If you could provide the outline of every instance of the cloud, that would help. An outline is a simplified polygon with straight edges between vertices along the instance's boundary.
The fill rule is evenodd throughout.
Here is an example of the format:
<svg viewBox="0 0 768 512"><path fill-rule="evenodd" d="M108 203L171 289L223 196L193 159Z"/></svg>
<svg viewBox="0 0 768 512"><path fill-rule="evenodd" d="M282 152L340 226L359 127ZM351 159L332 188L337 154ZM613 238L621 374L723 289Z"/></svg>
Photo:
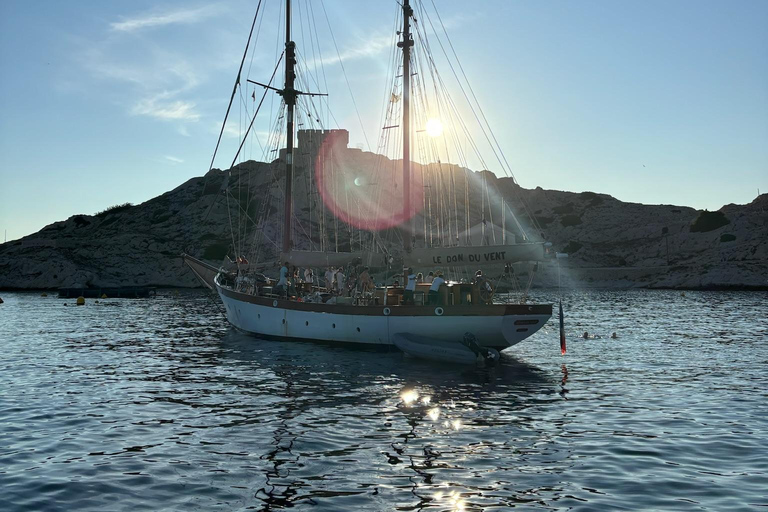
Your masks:
<svg viewBox="0 0 768 512"><path fill-rule="evenodd" d="M237 123L229 120L225 126L223 132L223 136L228 138L240 140L244 132L245 128L238 127ZM220 122L216 122L212 124L211 133L217 134L221 131L222 123Z"/></svg>
<svg viewBox="0 0 768 512"><path fill-rule="evenodd" d="M332 65L344 61L378 56L383 52L391 49L394 42L393 35L386 35L382 36L374 37L365 40L361 40L360 44L329 57L320 60L308 62L308 66L313 68L321 65Z"/></svg>
<svg viewBox="0 0 768 512"><path fill-rule="evenodd" d="M184 161L185 160L173 156L167 155L166 154L165 159L176 164L183 163Z"/></svg>
<svg viewBox="0 0 768 512"><path fill-rule="evenodd" d="M80 63L98 79L113 81L131 86L131 90L123 92L123 96L135 96L128 109L129 114L147 116L163 120L198 121L200 117L195 103L179 98L198 86L204 73L181 56L165 49L150 47L138 56L130 55L125 56L118 51L110 52L111 47L107 45L97 45L84 51L79 58ZM181 135L190 135L182 130Z"/></svg>
<svg viewBox="0 0 768 512"><path fill-rule="evenodd" d="M99 79L108 79L131 84L143 90L160 90L181 85L185 89L192 89L199 84L204 71L186 59L184 55L151 45L138 46L135 42L128 46L112 40L89 47L76 57L79 63Z"/></svg>
<svg viewBox="0 0 768 512"><path fill-rule="evenodd" d="M173 120L198 121L201 115L195 111L195 103L179 100L174 100L170 98L177 92L165 92L148 98L143 99L136 103L130 111L132 115L141 115L148 116L164 120Z"/></svg>
<svg viewBox="0 0 768 512"><path fill-rule="evenodd" d="M389 32L368 37L358 39L354 46L343 50L336 54L326 58L308 61L307 66L314 68L321 65L332 65L344 61L376 57L380 56L382 53L389 52L396 43L395 35ZM476 14L468 17L465 13L462 15L444 19L443 24L446 30L462 25L466 20L477 18ZM422 28L427 38L435 36L431 26ZM439 36L444 37L444 35L441 31ZM414 37L419 37L416 33Z"/></svg>
<svg viewBox="0 0 768 512"><path fill-rule="evenodd" d="M119 22L110 23L112 30L122 32L131 32L148 28L176 24L190 24L199 22L218 14L220 9L216 6L205 6L194 9L182 9L161 13L147 14L132 18L125 19Z"/></svg>

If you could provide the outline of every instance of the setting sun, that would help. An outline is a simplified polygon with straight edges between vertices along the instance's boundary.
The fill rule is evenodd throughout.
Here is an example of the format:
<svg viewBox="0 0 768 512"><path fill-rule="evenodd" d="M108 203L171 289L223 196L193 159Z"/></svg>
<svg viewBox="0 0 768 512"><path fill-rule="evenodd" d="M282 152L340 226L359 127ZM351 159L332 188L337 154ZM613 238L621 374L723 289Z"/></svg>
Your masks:
<svg viewBox="0 0 768 512"><path fill-rule="evenodd" d="M425 128L427 134L431 137L436 137L440 136L443 132L443 124L438 118L432 118L427 121Z"/></svg>

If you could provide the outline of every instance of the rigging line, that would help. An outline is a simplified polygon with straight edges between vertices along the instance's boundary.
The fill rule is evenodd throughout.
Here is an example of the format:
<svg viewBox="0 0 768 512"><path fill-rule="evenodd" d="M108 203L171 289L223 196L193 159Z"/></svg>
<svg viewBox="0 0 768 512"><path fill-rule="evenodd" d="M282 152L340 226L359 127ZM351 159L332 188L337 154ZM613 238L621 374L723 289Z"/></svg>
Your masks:
<svg viewBox="0 0 768 512"><path fill-rule="evenodd" d="M379 118L381 123L380 126L386 126L386 117L391 103L395 95L394 88L394 76L396 73L396 58L397 54L396 37L397 28L399 24L402 8L398 6L395 9L394 24L391 32L392 36L392 40L387 75L387 79L384 83L384 95L382 107ZM381 145L384 134L382 129L379 139L379 147Z"/></svg>
<svg viewBox="0 0 768 512"><path fill-rule="evenodd" d="M235 250L238 257L241 255L241 217L240 210L241 206L242 190L241 182L242 176L242 171L240 170L237 175L238 206L238 217L237 219L238 223L237 240L238 244ZM243 118L243 108L241 103L239 110L238 129L239 138L242 136ZM239 88L239 94L242 100L242 88Z"/></svg>
<svg viewBox="0 0 768 512"><path fill-rule="evenodd" d="M464 78L468 88L479 110L485 124L488 128L494 142L503 158L507 168L514 181L514 175L508 162L489 123L469 81L448 34L443 23L440 15L436 8L433 0L431 0L433 7L440 23L448 43L456 60L458 66Z"/></svg>
<svg viewBox="0 0 768 512"><path fill-rule="evenodd" d="M275 57L276 61L279 53L280 45L282 38L281 36L283 28L283 23L281 23L283 11L284 2L278 2L279 4L277 26L277 35L275 47ZM270 110L268 118L270 119L274 119L274 114L275 96L270 96ZM263 157L264 161L269 155L268 151L270 147L271 132L267 138L265 151ZM282 101L281 99L278 113L282 113Z"/></svg>
<svg viewBox="0 0 768 512"><path fill-rule="evenodd" d="M249 112L246 98L248 97L247 92L247 84L246 86L246 96L244 97L241 92L239 96L240 98L241 107L244 108L246 114L250 118L250 114ZM264 148L261 143L258 137L254 136L254 138L262 151L263 153ZM253 152L253 145L251 145L251 151L250 155L252 156ZM255 93L255 86L254 88L254 95ZM242 126L239 127L242 129ZM246 123L242 123L243 125Z"/></svg>
<svg viewBox="0 0 768 512"><path fill-rule="evenodd" d="M483 124L478 116L474 106L466 92L456 71L440 38L437 34L436 30L429 15L427 15L427 20L432 28L434 33L450 67L464 96L471 110L487 141L503 170L507 172L501 159L497 153L497 148L492 144ZM447 32L443 25L443 29L447 37ZM458 59L456 56L454 50L454 55L457 59L458 64ZM449 38L447 43L451 44ZM466 75L465 80L466 82Z"/></svg>
<svg viewBox="0 0 768 512"><path fill-rule="evenodd" d="M251 58L249 62L249 67L246 76L249 77L251 72L252 67L256 52L255 53L255 48L258 42L259 37L261 28L263 24L264 19L267 16L262 16L259 22L259 26L256 33L256 38L254 42L254 50L251 55ZM267 8L267 4L265 3L269 0L265 0L264 8L266 12Z"/></svg>
<svg viewBox="0 0 768 512"><path fill-rule="evenodd" d="M362 119L359 112L348 78L335 37L324 5L324 1L321 0L320 4L323 10L336 51L343 74L350 94L355 111L369 151L371 151L371 146L368 140L367 134L363 125Z"/></svg>
<svg viewBox="0 0 768 512"><path fill-rule="evenodd" d="M454 48L443 23L440 15L435 5L434 0L430 0L434 9L449 45L472 96L496 146L510 176L515 184L518 184L510 165L489 123L469 81ZM515 192L529 217L534 227L541 233L541 228L538 222L530 212L529 208L522 196L515 191ZM527 238L527 235L518 222L518 228L521 229L523 236ZM427 20L432 24L428 15Z"/></svg>
<svg viewBox="0 0 768 512"><path fill-rule="evenodd" d="M277 178L274 166L268 165L274 182L279 192L283 195L283 188L280 184L280 182ZM296 213L293 211L291 218L301 230L306 236L307 234L306 230L302 224L299 220ZM281 135L279 131L275 130L275 134L274 139L281 138ZM280 141L277 139L273 145L277 147L280 145ZM279 116L276 125L280 124L280 120L283 116ZM282 108L284 104L281 104L281 110Z"/></svg>
<svg viewBox="0 0 768 512"><path fill-rule="evenodd" d="M320 66L323 78L323 82L325 86L325 90L328 91L328 86L327 79L325 71L321 45L320 46L319 36L315 19L314 11L313 6L313 2L308 1L309 8L311 15L312 24L314 28L314 32L315 38L317 45L318 54L320 58ZM330 125L330 99L326 99L326 104L327 110L326 121L325 125L328 126Z"/></svg>
<svg viewBox="0 0 768 512"><path fill-rule="evenodd" d="M221 141L228 117L234 98L240 82L242 70L249 46L258 15L262 4L262 0L259 0L256 12L253 20L248 39L241 61L236 80L234 85L229 103L216 145L209 168L209 172L213 168L213 164Z"/></svg>
<svg viewBox="0 0 768 512"><path fill-rule="evenodd" d="M430 196L436 195L437 208L440 213L440 220L449 212L451 191L451 179L446 187L443 177L443 165L440 158L437 143L433 140L428 140L425 150L429 158L436 159L439 170L437 174L437 185L438 193L432 190ZM421 29L417 26L418 41L422 43L421 47L417 47L416 55L419 68L423 70L424 65L422 59L426 60L437 102L438 117L443 117L443 100L438 89L434 66L430 66L431 61L426 50L428 44ZM451 239L451 216L447 215L447 221L438 222L438 236L443 244ZM429 97L426 92L426 84L424 79L419 80L420 94L429 108ZM449 160L451 151L448 151L448 135L442 138ZM455 194L454 190L454 216L456 215ZM446 112L449 118L451 112ZM453 178L453 172L449 178ZM465 160L460 157L461 162ZM447 228L447 238L445 233Z"/></svg>
<svg viewBox="0 0 768 512"><path fill-rule="evenodd" d="M313 15L311 12L308 0L305 0L305 10L307 14L307 30L309 34L310 48L312 53L314 74L317 74L317 56L315 50L315 38L312 29L312 24L310 23L310 19Z"/></svg>
<svg viewBox="0 0 768 512"><path fill-rule="evenodd" d="M226 199L227 203L227 210L229 222L231 238L232 238L232 247L233 251L237 251L237 247L235 243L233 228L232 223L231 210L229 202L229 197L230 193L227 191ZM239 269L239 255L235 253L235 261Z"/></svg>
<svg viewBox="0 0 768 512"><path fill-rule="evenodd" d="M455 114L456 118L476 156L480 161L481 165L487 170L488 166L479 150L465 123L459 113L458 107L451 96L446 85L437 69L426 32L422 30L419 23L415 23L416 30L420 34L420 38L423 42L424 49L431 64L430 71L433 76L433 80L443 89L444 100ZM474 108L465 92L461 83L449 59L448 62L450 66L462 92L482 131L483 127L474 111ZM447 53L442 45L442 41L437 37L438 42L443 50L444 56L448 59ZM492 150L494 149L492 144L488 141ZM427 18L430 23L431 26L431 19ZM432 24L432 29L434 33L434 27ZM503 166L500 160L499 164ZM462 165L469 165L465 163Z"/></svg>
<svg viewBox="0 0 768 512"><path fill-rule="evenodd" d="M241 143L230 167L233 167L239 155L256 118L259 112L267 93L270 90L266 88L259 103L255 111L245 135ZM271 77L267 85L271 85L272 82L275 76L283 57L284 53L282 53L278 61Z"/></svg>
<svg viewBox="0 0 768 512"><path fill-rule="evenodd" d="M438 98L443 98L440 100L446 104L447 112L451 118L461 129L466 138L483 168L487 169L488 166L479 150L466 125L459 113L458 107L450 95L444 82L439 72L436 67L428 42L425 42L424 45L431 64L430 71L434 76L435 84L441 87L442 93L438 94ZM466 150L462 150L457 138L457 134L453 134L462 166L468 167L468 161L466 155Z"/></svg>

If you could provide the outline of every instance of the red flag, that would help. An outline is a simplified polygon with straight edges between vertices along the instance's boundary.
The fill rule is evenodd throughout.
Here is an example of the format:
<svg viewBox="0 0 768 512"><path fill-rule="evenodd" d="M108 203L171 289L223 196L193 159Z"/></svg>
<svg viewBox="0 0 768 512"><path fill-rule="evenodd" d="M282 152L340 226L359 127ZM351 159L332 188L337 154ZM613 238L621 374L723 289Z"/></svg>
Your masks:
<svg viewBox="0 0 768 512"><path fill-rule="evenodd" d="M560 337L560 342L561 354L564 355L566 354L566 340L564 328L564 321L563 312L562 301L560 301L559 308L559 315Z"/></svg>

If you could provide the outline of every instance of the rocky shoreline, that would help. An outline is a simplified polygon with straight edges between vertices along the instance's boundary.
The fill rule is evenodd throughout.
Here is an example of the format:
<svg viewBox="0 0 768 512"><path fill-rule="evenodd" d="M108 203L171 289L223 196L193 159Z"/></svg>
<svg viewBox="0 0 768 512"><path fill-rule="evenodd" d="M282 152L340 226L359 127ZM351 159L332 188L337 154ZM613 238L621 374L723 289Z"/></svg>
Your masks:
<svg viewBox="0 0 768 512"><path fill-rule="evenodd" d="M626 203L607 195L590 192L579 193L518 187L511 178L498 178L488 171L474 172L454 166L447 166L447 173L470 174L468 197L480 191L481 183L512 204L521 198L529 207L544 238L552 243L555 250L569 254L561 269L561 284L570 288L641 288L723 290L768 290L768 193L745 205L728 204L714 213L681 206ZM279 231L278 199L265 192L274 180L279 161L269 164L250 161L236 166L230 173L214 170L203 177L193 178L173 190L139 205L122 205L94 215L77 215L50 225L32 235L0 245L0 290L50 290L62 287L113 286L151 286L160 288L199 287L199 283L179 258L182 251L216 264L231 250L230 217L235 207L254 215L266 215L266 221L260 225L259 236L275 240ZM533 287L544 288L558 287L557 267L554 263L540 265ZM354 149L344 149L358 165L371 165L378 156ZM266 242L263 261L275 261L276 254ZM232 205L232 197L253 197L257 200ZM297 213L309 224L306 209L296 208ZM530 270L522 269L517 277L526 279ZM222 199L226 189L230 190L230 203ZM480 221L480 212L472 211L473 221ZM349 244L349 237L340 242Z"/></svg>

